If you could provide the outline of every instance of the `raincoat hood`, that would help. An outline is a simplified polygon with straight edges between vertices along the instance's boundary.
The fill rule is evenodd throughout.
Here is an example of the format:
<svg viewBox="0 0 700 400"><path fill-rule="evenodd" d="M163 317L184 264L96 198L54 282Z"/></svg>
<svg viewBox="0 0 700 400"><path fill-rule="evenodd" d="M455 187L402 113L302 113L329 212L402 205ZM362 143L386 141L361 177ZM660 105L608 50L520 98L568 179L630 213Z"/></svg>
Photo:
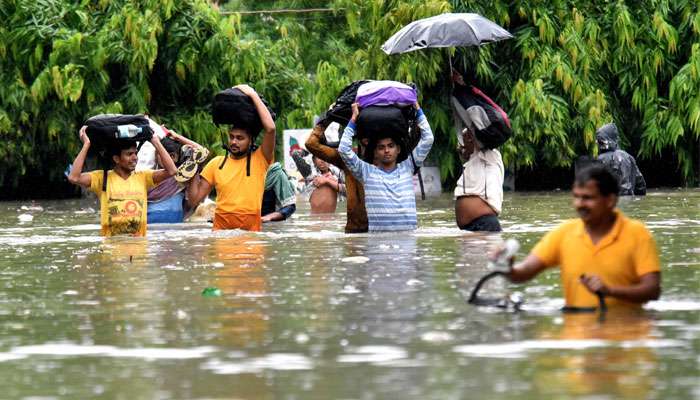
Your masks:
<svg viewBox="0 0 700 400"><path fill-rule="evenodd" d="M619 148L618 143L618 131L616 125L613 123L608 123L599 128L596 132L596 139L599 151L602 152L614 151Z"/></svg>

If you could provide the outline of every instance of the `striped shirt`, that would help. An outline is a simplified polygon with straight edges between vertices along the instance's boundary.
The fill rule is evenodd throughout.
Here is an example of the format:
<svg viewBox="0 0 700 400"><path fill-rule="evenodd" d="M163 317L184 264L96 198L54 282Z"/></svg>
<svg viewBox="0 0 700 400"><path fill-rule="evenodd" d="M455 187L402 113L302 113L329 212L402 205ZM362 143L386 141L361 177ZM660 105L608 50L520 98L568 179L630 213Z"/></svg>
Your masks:
<svg viewBox="0 0 700 400"><path fill-rule="evenodd" d="M433 140L433 133L423 112L419 109L417 113L421 137L419 142L412 153L414 158L410 157L398 164L394 170L388 172L371 164L362 161L352 149L352 140L355 133L355 124L351 121L347 126L343 134L338 150L341 157L350 171L364 186L369 231L400 231L413 230L417 228L416 205L413 183L414 159L417 166L421 166L432 146Z"/></svg>

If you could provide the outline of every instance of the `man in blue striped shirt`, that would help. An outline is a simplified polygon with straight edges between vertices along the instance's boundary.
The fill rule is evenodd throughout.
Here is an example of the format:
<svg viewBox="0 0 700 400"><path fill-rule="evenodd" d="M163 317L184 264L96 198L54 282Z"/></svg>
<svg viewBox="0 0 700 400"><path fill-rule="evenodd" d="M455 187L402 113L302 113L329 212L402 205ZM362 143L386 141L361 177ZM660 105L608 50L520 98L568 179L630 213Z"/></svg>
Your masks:
<svg viewBox="0 0 700 400"><path fill-rule="evenodd" d="M416 205L413 184L414 167L421 166L427 156L434 140L432 132L427 119L417 103L415 105L421 137L411 156L397 164L397 159L401 151L406 151L394 139L395 132L388 132L383 136L373 138L376 142L374 153L375 164L370 164L361 160L352 149L352 143L356 127L355 123L359 114L359 107L356 102L352 107L353 111L352 117L344 132L338 149L340 156L354 176L364 185L365 193L365 202L368 218L368 227L370 232L383 231L400 231L413 230L417 228Z"/></svg>

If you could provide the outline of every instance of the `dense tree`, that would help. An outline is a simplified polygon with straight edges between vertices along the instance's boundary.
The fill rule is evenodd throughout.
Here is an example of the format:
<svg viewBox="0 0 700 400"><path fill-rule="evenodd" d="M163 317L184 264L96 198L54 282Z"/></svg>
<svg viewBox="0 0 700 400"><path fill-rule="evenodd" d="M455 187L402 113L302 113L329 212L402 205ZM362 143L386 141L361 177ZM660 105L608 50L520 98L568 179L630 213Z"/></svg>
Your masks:
<svg viewBox="0 0 700 400"><path fill-rule="evenodd" d="M516 35L515 40L487 53L488 61L495 61L500 67L478 69L478 78L509 94L508 102L517 135L506 149L506 155L517 166L528 166L541 159L550 165L569 165L576 154L595 153L594 136L595 128L606 122L615 121L621 129L624 145L637 150L639 155L648 159L659 157L662 151L670 149L676 154L679 168L689 184L695 180L700 168L700 52L700 5L697 1L667 0L586 2L561 0L549 1L490 2L487 6L479 1L453 0L454 10L480 12L505 26Z"/></svg>
<svg viewBox="0 0 700 400"><path fill-rule="evenodd" d="M0 121L0 180L4 187L15 187L29 169L42 171L47 179L60 182L66 165L78 149L77 129L88 116L102 112L146 113L208 145L217 143L219 131L211 122L208 109L215 91L240 82L252 82L259 91L267 95L277 110L292 110L303 100L303 82L307 77L300 63L296 44L290 39L280 38L274 41L245 31L238 15L222 16L204 0L84 1L42 0L35 1L3 0L0 4Z"/></svg>
<svg viewBox="0 0 700 400"><path fill-rule="evenodd" d="M216 146L220 131L210 123L208 111L212 95L221 88L241 82L251 82L271 103L280 116L278 127L310 127L313 116L321 113L345 84L360 78L392 79L415 82L438 138L432 155L448 182L459 173L448 105L450 58L470 71L471 77L509 111L516 136L502 148L507 163L514 169L548 166L569 166L579 154L595 154L594 131L599 124L615 119L623 133L623 144L643 158L652 159L671 150L686 181L692 183L700 169L700 5L691 0L664 0L587 2L525 0L520 2L451 0L359 0L219 1L217 6L206 0L35 0L0 0L0 160L0 180L4 188L27 184L21 178L30 170L53 182L62 182L62 171L78 148L77 129L87 116L100 112L146 113L206 144ZM381 52L380 45L407 22L448 11L481 13L513 32L515 39L475 48L431 49L390 57ZM260 10L331 8L327 11L272 13Z"/></svg>

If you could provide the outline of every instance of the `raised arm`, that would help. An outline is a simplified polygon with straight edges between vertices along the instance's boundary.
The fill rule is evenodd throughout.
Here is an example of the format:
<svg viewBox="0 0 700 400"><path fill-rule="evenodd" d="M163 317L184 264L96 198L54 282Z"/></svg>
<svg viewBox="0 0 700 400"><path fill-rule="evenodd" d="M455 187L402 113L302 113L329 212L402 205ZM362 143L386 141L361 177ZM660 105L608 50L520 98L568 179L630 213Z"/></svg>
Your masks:
<svg viewBox="0 0 700 400"><path fill-rule="evenodd" d="M177 168L174 163L172 159L167 151L163 146L160 141L157 135L152 135L151 142L155 148L158 155L159 155L165 169L156 170L153 174L153 181L156 185L168 178L175 175Z"/></svg>
<svg viewBox="0 0 700 400"><path fill-rule="evenodd" d="M194 148L204 147L203 146L184 136L180 134L173 130L171 130L163 126L163 127L167 134L167 136L178 142L183 145L188 145Z"/></svg>
<svg viewBox="0 0 700 400"><path fill-rule="evenodd" d="M369 175L370 165L360 159L356 153L352 150L352 142L355 132L355 124L357 117L359 114L359 105L355 102L352 106L353 111L352 118L345 129L341 139L338 151L340 156L344 163L357 179L364 183Z"/></svg>
<svg viewBox="0 0 700 400"><path fill-rule="evenodd" d="M263 126L263 140L261 146L262 151L264 156L269 163L274 162L274 152L276 136L276 126L269 111L254 89L247 85L238 85L235 87L251 98L255 106Z"/></svg>
<svg viewBox="0 0 700 400"><path fill-rule="evenodd" d="M339 168L343 169L343 162L337 150L329 146L322 144L322 138L327 127L327 126L319 122L313 129L305 144L306 149L312 154L320 159L332 164Z"/></svg>
<svg viewBox="0 0 700 400"><path fill-rule="evenodd" d="M420 166L427 156L431 148L434 141L434 137L431 128L425 115L418 103L415 103L415 107L417 111L418 124L421 134L419 142L413 151L413 159L415 160L416 166Z"/></svg>
<svg viewBox="0 0 700 400"><path fill-rule="evenodd" d="M82 126L79 132L80 138L83 143L83 146L73 162L72 168L68 176L68 179L72 184L87 188L91 187L91 175L88 173L82 173L82 171L91 143L86 133L86 126Z"/></svg>

